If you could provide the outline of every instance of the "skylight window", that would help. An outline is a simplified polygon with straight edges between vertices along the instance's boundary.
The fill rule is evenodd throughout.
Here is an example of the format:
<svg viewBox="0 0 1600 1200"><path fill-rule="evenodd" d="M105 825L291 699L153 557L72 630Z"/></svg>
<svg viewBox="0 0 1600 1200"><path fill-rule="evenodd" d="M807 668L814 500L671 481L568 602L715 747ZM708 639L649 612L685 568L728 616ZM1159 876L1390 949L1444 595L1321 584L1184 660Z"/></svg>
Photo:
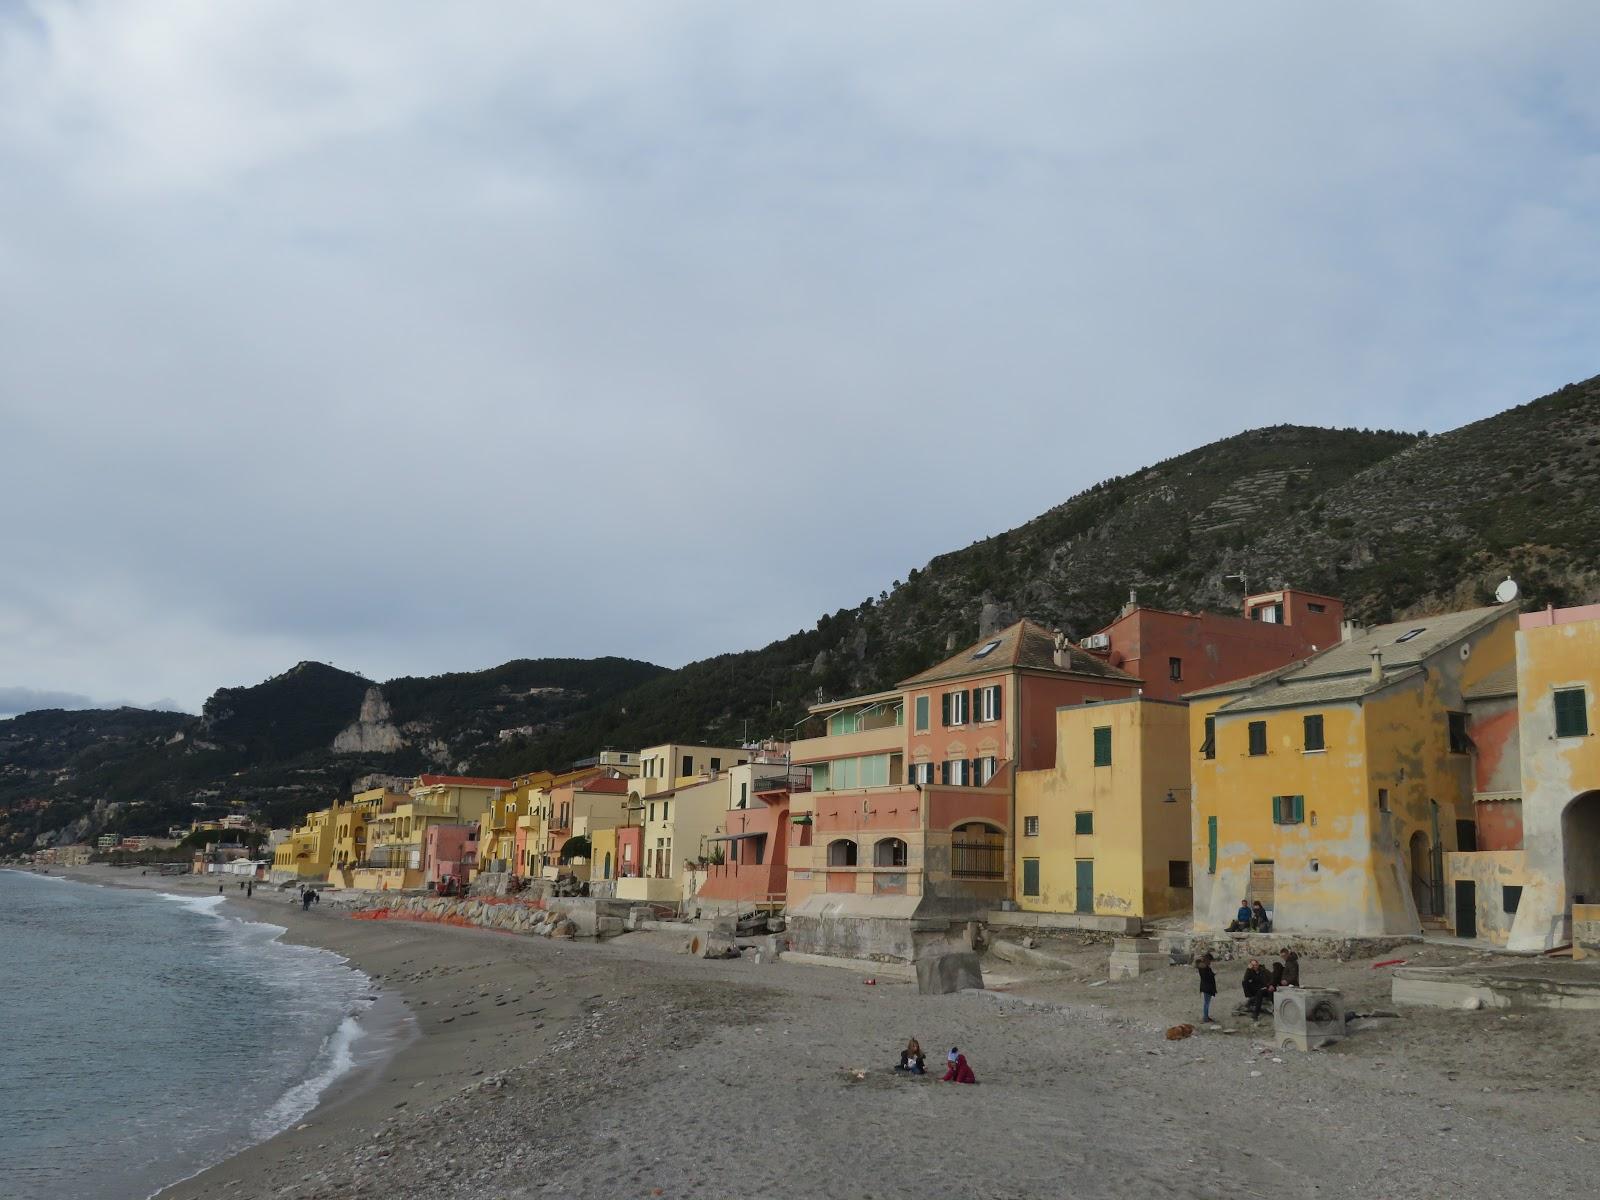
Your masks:
<svg viewBox="0 0 1600 1200"><path fill-rule="evenodd" d="M1416 637L1425 631L1425 626L1410 630L1396 639L1396 644L1402 643L1410 640Z"/></svg>
<svg viewBox="0 0 1600 1200"><path fill-rule="evenodd" d="M994 651L1000 644L1000 639L995 639L986 643L977 651L972 655L973 659L980 659L985 657Z"/></svg>

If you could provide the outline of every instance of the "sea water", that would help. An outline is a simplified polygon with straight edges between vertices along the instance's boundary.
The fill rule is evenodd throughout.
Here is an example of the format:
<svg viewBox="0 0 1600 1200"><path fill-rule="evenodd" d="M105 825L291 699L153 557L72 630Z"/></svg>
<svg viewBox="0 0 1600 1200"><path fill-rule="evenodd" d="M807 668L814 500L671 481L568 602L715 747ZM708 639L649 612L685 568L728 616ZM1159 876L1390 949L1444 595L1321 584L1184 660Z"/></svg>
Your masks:
<svg viewBox="0 0 1600 1200"><path fill-rule="evenodd" d="M186 896L85 884L23 872L0 870L0 1195L10 1200L139 1200L299 1121L331 1082L354 1065L364 1036L359 1016L370 1002L369 980L330 952L280 943L281 927L229 915L220 896Z"/></svg>

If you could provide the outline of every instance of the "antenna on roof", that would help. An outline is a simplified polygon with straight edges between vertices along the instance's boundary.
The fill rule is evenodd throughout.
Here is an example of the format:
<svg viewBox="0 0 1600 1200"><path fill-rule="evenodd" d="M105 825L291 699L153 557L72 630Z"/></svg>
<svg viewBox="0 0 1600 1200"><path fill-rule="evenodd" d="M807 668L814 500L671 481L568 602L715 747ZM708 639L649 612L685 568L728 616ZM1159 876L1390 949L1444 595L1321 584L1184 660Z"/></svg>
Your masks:
<svg viewBox="0 0 1600 1200"><path fill-rule="evenodd" d="M1508 604L1517 599L1520 593L1519 585L1508 575L1507 578L1498 585L1495 592L1496 601L1500 604Z"/></svg>

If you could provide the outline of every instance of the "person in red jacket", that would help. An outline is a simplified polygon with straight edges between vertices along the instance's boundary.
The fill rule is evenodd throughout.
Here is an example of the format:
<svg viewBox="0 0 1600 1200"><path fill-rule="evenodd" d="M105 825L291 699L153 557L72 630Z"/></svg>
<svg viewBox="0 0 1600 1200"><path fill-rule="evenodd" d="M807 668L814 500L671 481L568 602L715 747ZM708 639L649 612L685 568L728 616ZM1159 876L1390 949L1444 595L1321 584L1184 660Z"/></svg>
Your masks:
<svg viewBox="0 0 1600 1200"><path fill-rule="evenodd" d="M970 1084L976 1084L975 1076L964 1055L960 1054L957 1048L953 1047L947 1057L947 1071L940 1081Z"/></svg>

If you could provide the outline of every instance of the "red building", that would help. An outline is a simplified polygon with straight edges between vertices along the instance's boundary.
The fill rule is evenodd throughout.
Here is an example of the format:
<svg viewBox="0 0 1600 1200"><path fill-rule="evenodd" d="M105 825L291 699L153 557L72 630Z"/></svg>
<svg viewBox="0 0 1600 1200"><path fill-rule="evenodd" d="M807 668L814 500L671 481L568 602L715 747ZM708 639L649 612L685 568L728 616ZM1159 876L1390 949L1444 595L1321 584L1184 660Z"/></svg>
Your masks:
<svg viewBox="0 0 1600 1200"><path fill-rule="evenodd" d="M732 772L734 803L723 820L724 833L713 839L726 847L723 864L709 866L695 898L711 908L722 906L744 908L759 905L781 905L786 901L788 882L787 846L792 792L809 792L809 772L781 764L758 763L736 767Z"/></svg>
<svg viewBox="0 0 1600 1200"><path fill-rule="evenodd" d="M425 831L423 865L425 886L436 890L446 878L459 882L469 878L476 864L478 828L477 824L432 824Z"/></svg>
<svg viewBox="0 0 1600 1200"><path fill-rule="evenodd" d="M1145 697L1177 701L1185 694L1286 666L1341 641L1345 605L1338 599L1291 588L1245 597L1242 616L1168 611L1139 606L1133 597L1115 621L1081 641L1081 648L1139 679Z"/></svg>

